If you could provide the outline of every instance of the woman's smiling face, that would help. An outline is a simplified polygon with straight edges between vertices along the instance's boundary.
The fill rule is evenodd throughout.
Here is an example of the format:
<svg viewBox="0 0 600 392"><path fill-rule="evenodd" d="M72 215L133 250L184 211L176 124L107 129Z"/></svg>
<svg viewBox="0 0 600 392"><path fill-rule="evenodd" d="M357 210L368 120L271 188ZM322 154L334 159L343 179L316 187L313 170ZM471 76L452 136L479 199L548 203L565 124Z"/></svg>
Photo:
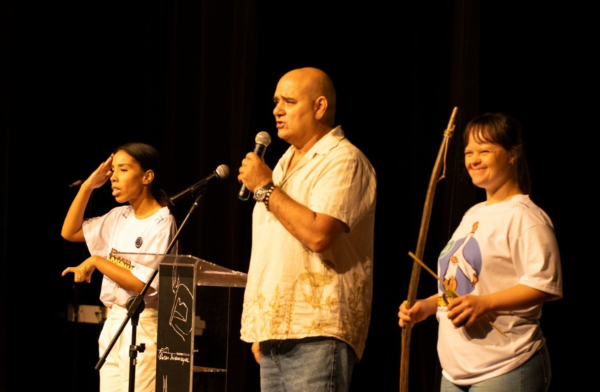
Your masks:
<svg viewBox="0 0 600 392"><path fill-rule="evenodd" d="M465 165L474 185L484 189L489 193L494 193L505 184L509 181L514 179L514 174L511 162L513 158L510 155L501 145L481 139L477 141L472 132L469 137L469 141L465 149Z"/></svg>

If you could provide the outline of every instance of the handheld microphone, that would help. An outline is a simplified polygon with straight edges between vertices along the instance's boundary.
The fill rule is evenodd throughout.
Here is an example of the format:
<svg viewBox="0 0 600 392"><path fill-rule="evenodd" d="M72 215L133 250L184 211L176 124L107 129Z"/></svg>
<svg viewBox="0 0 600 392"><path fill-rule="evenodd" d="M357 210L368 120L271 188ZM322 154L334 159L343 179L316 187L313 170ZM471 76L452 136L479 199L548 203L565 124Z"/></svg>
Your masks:
<svg viewBox="0 0 600 392"><path fill-rule="evenodd" d="M218 166L216 170L211 173L210 175L174 196L170 198L171 203L174 204L180 199L189 196L189 195L194 196L201 192L205 191L209 183L216 179L226 179L229 175L229 167L224 164Z"/></svg>
<svg viewBox="0 0 600 392"><path fill-rule="evenodd" d="M256 135L255 140L255 145L254 152L262 159L264 156L267 147L271 142L271 138L269 134L265 131L261 131ZM250 191L246 187L245 185L242 185L240 190L238 194L238 198L243 201L247 201L250 195Z"/></svg>

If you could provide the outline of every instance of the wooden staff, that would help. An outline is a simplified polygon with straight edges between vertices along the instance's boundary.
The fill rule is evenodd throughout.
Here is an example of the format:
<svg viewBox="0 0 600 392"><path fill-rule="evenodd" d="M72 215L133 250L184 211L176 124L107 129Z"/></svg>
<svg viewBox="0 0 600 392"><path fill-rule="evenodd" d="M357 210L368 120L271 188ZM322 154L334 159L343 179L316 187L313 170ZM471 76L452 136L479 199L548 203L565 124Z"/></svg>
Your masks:
<svg viewBox="0 0 600 392"><path fill-rule="evenodd" d="M449 142L454 132L455 124L455 119L458 108L454 106L447 128L444 132L444 137L431 175L424 206L418 240L416 250L416 254L419 259L423 258L424 249L425 245L437 182L445 178L445 163ZM402 330L401 349L400 376L400 392L408 392L408 376L409 364L410 342L412 324L408 323ZM418 285L421 265L414 260L409 286L407 301L409 308L413 306L416 299ZM443 167L442 175L439 174Z"/></svg>

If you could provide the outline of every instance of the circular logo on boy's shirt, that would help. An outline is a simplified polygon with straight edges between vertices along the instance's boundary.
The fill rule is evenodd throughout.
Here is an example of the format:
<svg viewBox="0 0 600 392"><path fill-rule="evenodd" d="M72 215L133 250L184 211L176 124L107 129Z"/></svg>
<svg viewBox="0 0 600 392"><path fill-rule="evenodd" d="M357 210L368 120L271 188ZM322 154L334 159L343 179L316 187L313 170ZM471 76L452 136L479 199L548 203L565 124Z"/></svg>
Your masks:
<svg viewBox="0 0 600 392"><path fill-rule="evenodd" d="M142 246L143 242L143 241L142 237L138 237L135 242L135 244L136 248L140 248Z"/></svg>

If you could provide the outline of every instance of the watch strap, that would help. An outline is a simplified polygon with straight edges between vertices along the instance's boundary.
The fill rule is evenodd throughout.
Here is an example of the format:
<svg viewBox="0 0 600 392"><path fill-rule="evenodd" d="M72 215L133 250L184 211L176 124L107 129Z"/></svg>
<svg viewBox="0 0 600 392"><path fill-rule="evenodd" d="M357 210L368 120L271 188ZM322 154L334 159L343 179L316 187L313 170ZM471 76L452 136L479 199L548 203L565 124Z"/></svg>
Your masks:
<svg viewBox="0 0 600 392"><path fill-rule="evenodd" d="M263 203L267 211L269 211L269 201L271 194L275 188L276 187L273 182L271 182L263 187L266 191L265 198L264 196Z"/></svg>

